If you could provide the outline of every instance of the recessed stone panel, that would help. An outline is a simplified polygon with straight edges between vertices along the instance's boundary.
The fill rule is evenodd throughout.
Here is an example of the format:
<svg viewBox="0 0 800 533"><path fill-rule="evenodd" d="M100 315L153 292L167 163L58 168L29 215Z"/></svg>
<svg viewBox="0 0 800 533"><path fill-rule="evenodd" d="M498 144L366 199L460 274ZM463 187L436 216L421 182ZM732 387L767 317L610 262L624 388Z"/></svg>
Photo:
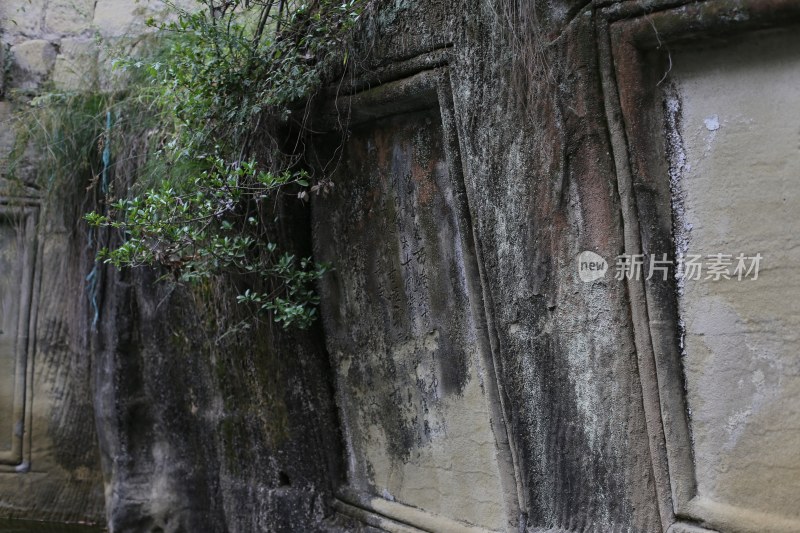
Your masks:
<svg viewBox="0 0 800 533"><path fill-rule="evenodd" d="M24 450L23 437L26 430L28 363L28 344L29 338L31 293L33 281L34 251L33 235L35 211L31 208L5 206L0 207L0 464L17 465L22 464Z"/></svg>
<svg viewBox="0 0 800 533"><path fill-rule="evenodd" d="M318 258L332 262L336 268L323 287L323 310L328 344L335 366L337 394L348 453L347 488L365 497L397 503L460 523L491 529L505 528L506 515L497 444L491 427L491 399L486 380L494 379L482 363L481 333L474 320L470 287L478 286L468 262L474 260L464 244L465 227L456 203L464 201L453 184L439 108L401 113L358 124L339 148L339 137L332 134L327 155L333 172L334 192L316 201L315 218Z"/></svg>
<svg viewBox="0 0 800 533"><path fill-rule="evenodd" d="M13 425L15 421L14 403L16 383L17 353L16 347L19 312L19 290L21 279L21 266L17 260L19 244L16 233L12 225L0 220L0 280L0 419L3 423L3 429L0 433L0 451L10 453L14 439Z"/></svg>
<svg viewBox="0 0 800 533"><path fill-rule="evenodd" d="M760 523L763 531L793 531L800 527L800 273L800 93L800 39L794 31L753 32L743 37L672 54L672 77L676 94L666 100L667 122L677 127L672 138L675 233L678 256L698 256L704 269L699 276L687 268L680 280L679 309L684 332L683 354L687 404L694 450L697 496L692 505L698 515L743 531L752 530L748 524ZM714 263L723 264L725 273L718 276L711 268Z"/></svg>

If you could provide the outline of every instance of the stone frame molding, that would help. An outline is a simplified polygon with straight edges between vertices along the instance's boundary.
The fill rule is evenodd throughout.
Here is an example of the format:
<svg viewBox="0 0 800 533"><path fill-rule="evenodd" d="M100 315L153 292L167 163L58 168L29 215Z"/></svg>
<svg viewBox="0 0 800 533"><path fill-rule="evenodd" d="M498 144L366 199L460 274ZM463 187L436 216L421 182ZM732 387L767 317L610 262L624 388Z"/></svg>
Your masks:
<svg viewBox="0 0 800 533"><path fill-rule="evenodd" d="M671 195L663 135L663 117L656 112L663 97L656 89L671 67L668 45L710 38L729 36L761 29L785 27L800 23L800 3L792 0L705 0L698 2L683 0L662 0L650 2L627 1L618 3L600 2L597 23L603 92L622 210L626 253L674 257ZM783 532L800 531L800 521L712 501L698 494L681 356L678 344L679 321L676 286L673 279L662 281L655 276L650 280L627 280L650 446L663 528L671 533L698 533L718 528L746 532L764 531Z"/></svg>
<svg viewBox="0 0 800 533"><path fill-rule="evenodd" d="M24 244L22 263L22 280L19 293L20 302L15 360L13 419L9 427L0 428L1 431L12 431L12 450L0 452L0 473L5 472L23 473L29 471L31 464L31 438L33 387L33 355L35 347L35 339L38 293L39 286L38 257L40 253L37 242L37 228L40 208L37 200L30 198L0 198L0 219L5 223L15 224L18 231L24 232L21 240Z"/></svg>
<svg viewBox="0 0 800 533"><path fill-rule="evenodd" d="M485 303L484 275L479 246L472 221L469 196L464 182L452 90L447 62L448 48L441 48L377 70L370 77L354 80L344 90L345 94L329 100L315 126L318 130L331 131L341 126L338 117L342 114L349 117L349 125L363 124L392 115L439 108L450 177L455 193L453 210L463 231L461 244L468 288L470 309L475 325L489 412L489 422L497 446L496 451L509 528L517 529L525 504L514 441L508 433L506 409L503 401L502 384L496 376L497 340L492 337L491 315ZM478 532L487 530L449 517L441 516L407 505L353 489L345 483L336 490L335 510L369 525L393 532L450 531Z"/></svg>

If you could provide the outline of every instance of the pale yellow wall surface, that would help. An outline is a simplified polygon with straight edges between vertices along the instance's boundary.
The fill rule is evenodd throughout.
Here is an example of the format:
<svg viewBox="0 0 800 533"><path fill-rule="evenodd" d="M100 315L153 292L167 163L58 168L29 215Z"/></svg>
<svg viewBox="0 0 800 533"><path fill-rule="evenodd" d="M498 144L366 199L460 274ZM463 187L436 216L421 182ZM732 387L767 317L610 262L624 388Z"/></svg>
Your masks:
<svg viewBox="0 0 800 533"><path fill-rule="evenodd" d="M733 254L731 272L735 268L737 254L762 255L758 279L708 281L705 270L701 280L684 280L679 310L685 326L684 364L699 497L730 508L727 512L763 513L763 519L780 521L779 530L800 526L800 300L800 154L800 37L787 34L755 34L707 50L674 53L671 76L676 80L682 114L681 134L684 152L676 153L679 160L684 157L682 175L677 178L676 230L679 250L691 254ZM733 519L730 531L749 530Z"/></svg>

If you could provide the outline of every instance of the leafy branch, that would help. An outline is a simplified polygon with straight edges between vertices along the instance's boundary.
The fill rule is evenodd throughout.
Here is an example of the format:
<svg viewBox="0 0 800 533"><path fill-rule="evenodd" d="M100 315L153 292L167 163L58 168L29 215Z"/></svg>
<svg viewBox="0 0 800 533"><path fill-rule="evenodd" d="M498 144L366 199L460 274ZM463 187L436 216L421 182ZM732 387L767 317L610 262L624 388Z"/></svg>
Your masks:
<svg viewBox="0 0 800 533"><path fill-rule="evenodd" d="M234 274L249 280L248 287L237 299L267 313L284 326L308 327L314 319L318 300L313 284L331 267L278 250L265 228L276 217L274 207L283 195L306 199L310 193L327 193L334 184L324 178L312 185L308 174L300 166L304 111L296 121L293 116L321 85L324 62L346 46L348 33L361 15L361 0L300 2L288 0L199 0L200 10L184 11L173 6L177 19L167 22L148 21L166 43L162 54L148 61L126 58L116 62L116 69L136 74L140 81L129 90L158 110L158 125L148 134L157 139L154 156L162 162L164 173L151 188L136 196L114 200L110 192L104 208L84 216L91 226L117 230L123 239L117 246L100 250L98 259L117 266L162 265L179 281L193 282L221 274Z"/></svg>

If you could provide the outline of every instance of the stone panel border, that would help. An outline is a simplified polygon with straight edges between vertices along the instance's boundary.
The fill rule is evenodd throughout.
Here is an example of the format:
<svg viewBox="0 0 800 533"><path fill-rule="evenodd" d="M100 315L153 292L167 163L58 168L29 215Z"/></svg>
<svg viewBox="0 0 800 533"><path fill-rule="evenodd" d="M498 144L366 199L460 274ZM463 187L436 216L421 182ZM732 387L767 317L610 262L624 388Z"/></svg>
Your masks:
<svg viewBox="0 0 800 533"><path fill-rule="evenodd" d="M509 526L517 529L525 503L516 451L506 423L508 412L503 400L504 394L496 373L498 341L493 336L493 316L487 303L480 247L475 235L469 200L462 173L461 154L455 120L455 113L447 59L448 49L442 48L384 68L369 79L356 80L347 84L348 93L328 100L319 115L322 119L315 123L315 130L332 131L340 128L339 115L348 116L350 125L363 123L394 115L438 107L441 113L445 147L453 188L456 193L454 211L464 231L463 236L464 263L471 311L476 328L489 408L490 422L497 447L497 457ZM473 532L484 530L462 522L429 513L416 508L358 492L344 485L337 490L336 510L362 521L392 531L458 531Z"/></svg>
<svg viewBox="0 0 800 533"><path fill-rule="evenodd" d="M668 254L673 259L671 195L663 135L663 119L655 110L660 108L658 86L670 68L668 45L736 34L760 29L784 27L800 23L800 3L792 0L711 0L690 2L686 0L599 2L597 25L603 92L622 209L626 254ZM655 276L650 280L629 280L628 284L654 473L656 478L662 526L671 533L710 531L704 528L733 528L737 531L800 531L799 522L706 500L698 495L690 430L684 392L684 379L679 346L679 321L675 280L662 281Z"/></svg>
<svg viewBox="0 0 800 533"><path fill-rule="evenodd" d="M33 380L33 356L35 345L36 317L39 283L37 260L39 253L36 236L39 213L38 201L32 199L0 198L0 218L17 225L18 231L24 232L22 239L24 243L22 262L22 281L20 289L20 306L17 336L17 346L14 383L13 419L9 426L0 428L0 431L12 431L12 447L10 451L0 453L0 472L12 472L23 473L29 471L31 464L31 439Z"/></svg>

